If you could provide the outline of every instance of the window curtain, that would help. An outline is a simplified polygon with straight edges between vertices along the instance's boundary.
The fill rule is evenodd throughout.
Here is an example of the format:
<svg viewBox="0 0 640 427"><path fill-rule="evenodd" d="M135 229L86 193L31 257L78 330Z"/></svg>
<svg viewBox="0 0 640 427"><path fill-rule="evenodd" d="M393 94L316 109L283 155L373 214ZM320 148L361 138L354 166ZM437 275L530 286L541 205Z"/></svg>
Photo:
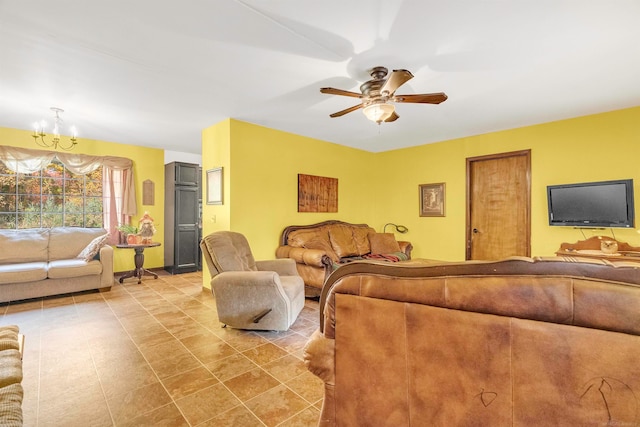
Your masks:
<svg viewBox="0 0 640 427"><path fill-rule="evenodd" d="M17 173L33 173L46 168L55 157L68 169L75 174L87 174L103 166L103 220L104 226L110 236L109 243L114 244L118 242L119 233L117 229L118 225L128 223L137 212L133 167L133 161L127 158L112 156L95 156L80 154L62 153L54 151L38 150L4 146L0 146L0 160L11 170Z"/></svg>

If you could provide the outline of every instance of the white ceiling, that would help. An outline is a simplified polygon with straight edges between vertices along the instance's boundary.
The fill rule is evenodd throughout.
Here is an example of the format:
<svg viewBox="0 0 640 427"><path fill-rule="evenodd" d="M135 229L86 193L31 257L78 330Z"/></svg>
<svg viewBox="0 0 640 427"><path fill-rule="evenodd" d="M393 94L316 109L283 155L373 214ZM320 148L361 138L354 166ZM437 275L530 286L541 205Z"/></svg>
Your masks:
<svg viewBox="0 0 640 427"><path fill-rule="evenodd" d="M634 0L209 0L170 1L166 0L0 0L0 126L29 130L34 120L51 119L50 106L63 107L65 124L75 124L82 137L199 154L202 130L229 117L289 132L375 152L416 145L640 105L640 1ZM318 88L328 86L354 91L369 78L367 70L378 65L393 69L407 68L416 76L398 90L396 94L445 92L450 98L440 105L396 104L399 120L379 126L367 120L360 110L332 120L328 115L358 103L356 98L321 94Z"/></svg>

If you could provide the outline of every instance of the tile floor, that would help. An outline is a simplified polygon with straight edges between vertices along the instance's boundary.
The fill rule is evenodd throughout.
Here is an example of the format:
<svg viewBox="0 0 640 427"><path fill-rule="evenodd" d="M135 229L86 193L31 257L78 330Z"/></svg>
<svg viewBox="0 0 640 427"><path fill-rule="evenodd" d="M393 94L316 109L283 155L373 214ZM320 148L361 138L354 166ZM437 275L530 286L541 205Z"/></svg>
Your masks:
<svg viewBox="0 0 640 427"><path fill-rule="evenodd" d="M302 360L302 349L308 338L318 325L318 301L308 300L297 321L288 332L253 332L222 328L217 319L215 303L210 291L202 288L200 272L173 276L162 273L158 279L146 278L140 286L133 278L121 285L115 282L111 291L76 294L0 305L0 324L17 324L26 337L23 363L25 392L23 406L25 426L96 426L316 426L322 399L322 382L306 370Z"/></svg>

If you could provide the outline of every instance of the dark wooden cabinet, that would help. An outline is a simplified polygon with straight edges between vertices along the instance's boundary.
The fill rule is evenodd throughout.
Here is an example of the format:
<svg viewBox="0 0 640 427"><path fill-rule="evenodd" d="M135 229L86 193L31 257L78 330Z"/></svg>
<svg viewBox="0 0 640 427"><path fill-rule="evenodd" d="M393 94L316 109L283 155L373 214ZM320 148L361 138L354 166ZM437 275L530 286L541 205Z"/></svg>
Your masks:
<svg viewBox="0 0 640 427"><path fill-rule="evenodd" d="M199 175L200 167L196 164L173 162L165 165L165 232L164 261L165 269L173 274L183 273L196 271L200 266L199 244L200 234L200 208L201 192Z"/></svg>

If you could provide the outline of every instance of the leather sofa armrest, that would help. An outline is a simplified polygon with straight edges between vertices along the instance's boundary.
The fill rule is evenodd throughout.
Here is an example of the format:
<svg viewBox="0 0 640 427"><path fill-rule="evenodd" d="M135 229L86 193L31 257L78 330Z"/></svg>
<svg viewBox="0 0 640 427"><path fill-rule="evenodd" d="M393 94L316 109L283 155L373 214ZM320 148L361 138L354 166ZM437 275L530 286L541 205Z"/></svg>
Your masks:
<svg viewBox="0 0 640 427"><path fill-rule="evenodd" d="M324 383L324 396L320 418L318 424L321 427L334 427L336 423L335 392L335 341L326 337L317 329L311 336L304 349L304 362L310 372L319 377Z"/></svg>
<svg viewBox="0 0 640 427"><path fill-rule="evenodd" d="M323 268L332 266L332 261L325 251L320 249L310 249L285 246L281 246L277 249L276 256L279 258L292 258L297 263Z"/></svg>
<svg viewBox="0 0 640 427"><path fill-rule="evenodd" d="M327 338L317 329L312 335L305 346L303 351L304 355L304 362L308 370L328 384L335 385L335 340Z"/></svg>
<svg viewBox="0 0 640 427"><path fill-rule="evenodd" d="M297 263L292 259L288 258L280 258L282 259L268 260L262 260L256 261L256 265L259 271L274 271L280 275L285 276L294 276L298 274L295 264Z"/></svg>
<svg viewBox="0 0 640 427"><path fill-rule="evenodd" d="M411 243L412 242L404 241L398 241L399 246L401 251L407 255L408 259L411 259L411 254L413 247Z"/></svg>

